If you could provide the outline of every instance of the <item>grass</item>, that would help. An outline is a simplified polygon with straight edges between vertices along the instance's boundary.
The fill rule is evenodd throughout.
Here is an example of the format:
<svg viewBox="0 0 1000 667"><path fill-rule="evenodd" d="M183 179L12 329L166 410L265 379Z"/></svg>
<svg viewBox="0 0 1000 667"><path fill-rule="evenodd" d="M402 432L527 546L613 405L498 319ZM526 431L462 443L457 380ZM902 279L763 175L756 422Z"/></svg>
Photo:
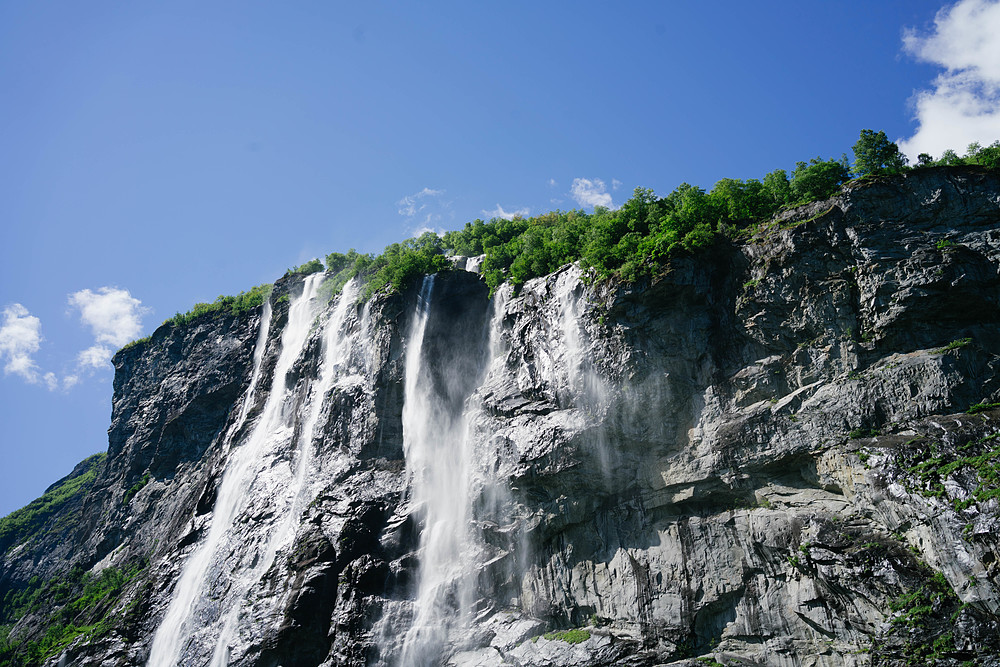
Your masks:
<svg viewBox="0 0 1000 667"><path fill-rule="evenodd" d="M591 636L590 630L582 629L570 629L570 630L551 632L543 635L545 639L562 641L571 644L578 644L588 640Z"/></svg>
<svg viewBox="0 0 1000 667"><path fill-rule="evenodd" d="M963 338L951 342L945 346L932 352L934 354L943 354L966 346L970 344L972 340L971 338Z"/></svg>
<svg viewBox="0 0 1000 667"><path fill-rule="evenodd" d="M578 628L561 631L555 631L531 638L531 640L535 644L540 637L550 641L560 641L572 644L580 644L590 639L591 635L590 631L582 628Z"/></svg>

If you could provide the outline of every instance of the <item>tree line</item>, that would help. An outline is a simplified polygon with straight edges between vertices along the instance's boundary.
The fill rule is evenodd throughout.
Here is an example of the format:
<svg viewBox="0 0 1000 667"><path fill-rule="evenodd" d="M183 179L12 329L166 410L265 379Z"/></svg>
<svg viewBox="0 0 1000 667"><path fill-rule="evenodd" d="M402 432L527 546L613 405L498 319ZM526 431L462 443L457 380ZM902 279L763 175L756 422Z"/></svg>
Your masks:
<svg viewBox="0 0 1000 667"><path fill-rule="evenodd" d="M527 280L549 273L575 260L601 277L633 280L655 273L672 254L695 251L710 246L719 234L733 237L773 217L779 210L831 197L846 181L900 173L911 169L942 165L977 164L992 168L1000 167L1000 140L986 147L971 143L964 158L946 150L938 161L923 153L914 167L910 167L906 157L883 132L865 129L853 147L854 163L850 165L846 156L797 162L791 173L779 168L758 179L720 179L710 191L684 182L666 196L659 198L651 188L636 188L631 198L618 209L596 207L592 214L581 210L555 211L528 218L477 220L439 236L431 232L387 247L382 254L332 253L326 257L326 269L334 274L334 291L355 276L367 281L363 299L384 288L402 290L424 275L451 268L446 255L484 256L482 274L491 291L508 281L517 289Z"/></svg>
<svg viewBox="0 0 1000 667"><path fill-rule="evenodd" d="M322 290L332 299L352 277L363 281L362 301L382 290L402 291L424 276L453 268L449 255L484 256L481 272L492 293L504 282L511 282L517 291L527 280L551 273L567 263L578 262L601 278L615 278L630 281L655 274L672 255L696 252L712 245L719 235L734 238L747 234L781 210L830 197L851 179L867 179L935 166L974 165L1000 169L1000 140L984 147L977 143L969 144L964 157L949 149L937 159L923 152L913 166L884 132L864 129L853 147L854 162L849 164L847 156L797 162L791 173L779 168L758 179L720 179L710 191L684 182L663 198L648 188L636 187L631 198L616 210L597 206L591 214L581 210L555 211L528 218L475 220L440 236L432 232L387 246L382 253L336 252L289 269L285 276L325 271L330 274ZM270 285L261 285L234 297L221 296L212 304L197 304L189 313L175 315L166 322L181 326L207 313L240 313L261 304L270 292Z"/></svg>

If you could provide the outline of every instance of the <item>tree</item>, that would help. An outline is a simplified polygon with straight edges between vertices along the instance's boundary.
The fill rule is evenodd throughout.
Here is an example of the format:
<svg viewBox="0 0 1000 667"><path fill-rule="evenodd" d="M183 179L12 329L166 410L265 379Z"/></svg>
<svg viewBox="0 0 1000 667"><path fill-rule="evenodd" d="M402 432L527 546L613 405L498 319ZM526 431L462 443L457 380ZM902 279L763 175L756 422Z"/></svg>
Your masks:
<svg viewBox="0 0 1000 667"><path fill-rule="evenodd" d="M854 169L855 173L860 176L890 174L899 173L906 167L907 159L894 142L889 141L884 131L875 132L869 129L861 130L859 141L852 147L855 156Z"/></svg>
<svg viewBox="0 0 1000 667"><path fill-rule="evenodd" d="M802 161L797 162L790 184L791 200L797 203L820 200L831 196L836 193L840 185L848 179L849 175L845 156L840 162L832 159L824 161L818 157L811 160L808 164Z"/></svg>
<svg viewBox="0 0 1000 667"><path fill-rule="evenodd" d="M791 195L790 185L786 171L783 169L777 169L765 175L762 182L765 190L773 200L775 206L780 206L789 202Z"/></svg>

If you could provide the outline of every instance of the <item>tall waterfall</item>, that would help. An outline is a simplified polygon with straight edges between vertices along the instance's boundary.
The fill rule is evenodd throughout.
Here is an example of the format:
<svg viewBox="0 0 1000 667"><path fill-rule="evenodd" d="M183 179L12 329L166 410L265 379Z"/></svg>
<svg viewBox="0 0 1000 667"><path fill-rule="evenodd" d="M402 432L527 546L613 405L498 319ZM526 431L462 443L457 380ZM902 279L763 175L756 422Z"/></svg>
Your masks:
<svg viewBox="0 0 1000 667"><path fill-rule="evenodd" d="M220 483L208 533L184 564L169 607L153 639L148 667L172 667L198 661L185 653L197 633L220 634L212 664L226 664L225 640L233 629L243 595L260 575L256 565L272 558L287 528L274 528L264 542L247 548L248 535L242 533L235 520L245 509L250 489L269 488L272 493L254 495L274 502L275 525L282 527L295 520L295 511L300 508L301 479L310 447L300 447L298 469L290 475L273 461L286 453L295 429L296 413L288 411L289 395L296 387L288 385L287 375L306 344L316 313L316 295L323 276L315 273L307 277L300 293L292 299L270 390L263 411L245 441L233 450ZM262 320L262 331L258 338L251 386L236 424L225 434L228 440L240 432L249 412L267 337L268 317ZM244 554L243 558L234 555L237 550Z"/></svg>
<svg viewBox="0 0 1000 667"><path fill-rule="evenodd" d="M402 413L404 450L409 478L409 501L422 526L419 550L419 563L411 625L404 638L400 666L419 667L441 664L442 652L469 623L473 612L477 571L482 559L472 527L475 489L472 458L474 445L471 439L469 415L478 408L467 400L479 383L492 346L492 336L484 336L483 323L473 320L451 322L449 339L442 343L440 330L435 336L427 330L436 285L433 275L424 280L408 338L405 372L405 400ZM433 341L439 349L426 349ZM441 353L445 345L450 353ZM460 355L465 363L457 363Z"/></svg>

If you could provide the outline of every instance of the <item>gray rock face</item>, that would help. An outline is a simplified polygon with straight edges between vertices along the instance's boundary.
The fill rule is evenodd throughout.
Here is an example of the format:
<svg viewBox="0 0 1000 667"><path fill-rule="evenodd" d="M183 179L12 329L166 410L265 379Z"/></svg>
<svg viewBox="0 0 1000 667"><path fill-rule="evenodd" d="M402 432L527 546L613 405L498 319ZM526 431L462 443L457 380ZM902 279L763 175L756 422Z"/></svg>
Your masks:
<svg viewBox="0 0 1000 667"><path fill-rule="evenodd" d="M72 547L44 560L47 544L12 545L2 556L0 591L19 590L32 575L48 580L75 565L94 571L148 561L104 613L108 627L70 642L48 661L82 665L145 664L183 573L218 518L221 482L279 389L288 441L308 443L273 449L262 459L181 634L185 664L286 665L398 665L414 654L426 665L687 665L700 655L724 664L805 665L1000 664L998 501L1000 494L1000 395L1000 180L994 171L936 168L850 186L838 197L787 212L749 241L674 260L658 280L637 284L588 283L575 266L527 283L517 296L505 286L490 302L477 275L458 270L437 275L429 305L419 306L419 289L352 306L336 321L337 300L324 307L284 380L273 382L289 308L303 288L301 276L278 282L255 391L249 392L261 314L198 320L185 328L159 329L148 344L118 354L108 461L84 504ZM415 500L413 416L404 419L409 354L424 349L423 384L452 425L439 438L458 439L467 456L458 488L468 508L461 557L434 570L449 572L433 595L419 592L430 576L432 512ZM429 653L413 648L427 639L411 627L430 601L443 619ZM302 460L309 462L300 502L284 498L282 490ZM14 626L11 636L32 640L43 628L41 613ZM448 458L427 464L446 472L460 464ZM335 369L335 381L322 386L324 363ZM427 307L427 327L416 328L418 307ZM431 440L442 417L426 416ZM218 642L227 618L234 619L227 641ZM273 545L273 563L257 566L264 553Z"/></svg>

